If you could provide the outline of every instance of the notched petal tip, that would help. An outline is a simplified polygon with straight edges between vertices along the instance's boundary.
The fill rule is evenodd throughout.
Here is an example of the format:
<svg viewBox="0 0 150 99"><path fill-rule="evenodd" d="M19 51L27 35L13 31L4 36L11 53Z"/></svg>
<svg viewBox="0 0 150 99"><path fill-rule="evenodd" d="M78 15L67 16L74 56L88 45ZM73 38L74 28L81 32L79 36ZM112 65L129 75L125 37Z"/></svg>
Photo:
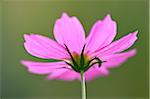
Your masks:
<svg viewBox="0 0 150 99"><path fill-rule="evenodd" d="M106 17L111 18L111 14L107 13L109 14L106 14Z"/></svg>
<svg viewBox="0 0 150 99"><path fill-rule="evenodd" d="M138 29L137 31L131 33L133 38L135 39L135 42L138 38L138 35L137 37L138 33Z"/></svg>
<svg viewBox="0 0 150 99"><path fill-rule="evenodd" d="M28 67L28 64L32 61L22 60L19 62L24 65L26 67Z"/></svg>
<svg viewBox="0 0 150 99"><path fill-rule="evenodd" d="M65 12L63 12L61 16L61 18L67 18L75 20L77 20L79 19L75 16L68 16L70 15ZM58 18L58 20L59 20L59 19Z"/></svg>
<svg viewBox="0 0 150 99"><path fill-rule="evenodd" d="M25 61L23 60L20 61L21 64L25 65Z"/></svg>
<svg viewBox="0 0 150 99"><path fill-rule="evenodd" d="M38 34L24 34L24 39L25 41L29 41L31 38L32 37Z"/></svg>
<svg viewBox="0 0 150 99"><path fill-rule="evenodd" d="M112 20L111 14L106 14L106 15L103 20Z"/></svg>
<svg viewBox="0 0 150 99"><path fill-rule="evenodd" d="M29 38L29 34L24 34L24 39L26 42Z"/></svg>
<svg viewBox="0 0 150 99"><path fill-rule="evenodd" d="M63 12L61 16L61 18L69 18L69 15L65 12Z"/></svg>
<svg viewBox="0 0 150 99"><path fill-rule="evenodd" d="M113 24L117 25L116 21L114 20L113 19L111 15L112 14L106 14L106 15L103 19L103 20L112 22Z"/></svg>
<svg viewBox="0 0 150 99"><path fill-rule="evenodd" d="M103 75L101 76L106 76L110 75L110 71L106 68L102 67L103 68L99 68L99 70Z"/></svg>
<svg viewBox="0 0 150 99"><path fill-rule="evenodd" d="M131 57L136 55L137 51L136 49L133 49L130 51Z"/></svg>
<svg viewBox="0 0 150 99"><path fill-rule="evenodd" d="M96 23L96 25L100 25L102 21L103 20L98 20L94 23Z"/></svg>
<svg viewBox="0 0 150 99"><path fill-rule="evenodd" d="M35 73L29 68L31 67L27 65L31 62L30 61L22 60L21 59L20 63L23 64L30 73Z"/></svg>
<svg viewBox="0 0 150 99"><path fill-rule="evenodd" d="M131 34L134 34L134 36L138 36L137 35L139 31L137 29L136 31Z"/></svg>

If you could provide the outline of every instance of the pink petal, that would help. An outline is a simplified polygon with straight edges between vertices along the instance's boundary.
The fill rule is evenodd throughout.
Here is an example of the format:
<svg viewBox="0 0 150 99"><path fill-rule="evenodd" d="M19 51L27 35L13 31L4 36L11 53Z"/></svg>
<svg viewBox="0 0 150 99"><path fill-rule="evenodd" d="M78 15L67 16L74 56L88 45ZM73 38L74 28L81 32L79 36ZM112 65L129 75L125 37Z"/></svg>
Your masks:
<svg viewBox="0 0 150 99"><path fill-rule="evenodd" d="M58 42L59 43L62 45L66 44L69 49L73 52L80 53L85 42L85 37L84 30L81 24L77 18L75 17L70 17L65 13L63 13L60 19L57 20L54 27L54 34L55 38Z"/></svg>
<svg viewBox="0 0 150 99"><path fill-rule="evenodd" d="M47 62L43 63L45 62L40 62L26 61L21 61L22 64L26 66L24 67L27 67L28 71L35 74L48 74L56 70L57 69L64 68L65 67L69 67L63 62L49 62L45 63Z"/></svg>
<svg viewBox="0 0 150 99"><path fill-rule="evenodd" d="M116 53L123 51L127 49L133 45L137 39L137 35L136 37L137 33L137 30L136 32L131 33L124 37L112 43L106 47L97 51L97 52L93 54L95 55L104 56L104 55Z"/></svg>
<svg viewBox="0 0 150 99"><path fill-rule="evenodd" d="M116 34L117 29L116 26L116 22L112 20L110 15L108 15L102 20L100 20L95 23L91 30L89 35L86 40L87 47L86 50L92 52L98 49L99 47L99 49L111 43L114 38Z"/></svg>
<svg viewBox="0 0 150 99"><path fill-rule="evenodd" d="M76 72L72 70L68 70L68 71L58 77L58 79L68 81L72 81L76 79L77 79L77 78L79 74L79 73Z"/></svg>
<svg viewBox="0 0 150 99"><path fill-rule="evenodd" d="M102 76L100 77L104 76L108 76L109 75L109 71L105 68L104 68L102 65L99 69L98 66L94 66L96 67L93 67L86 72L85 73L85 79L88 81L94 80L92 79Z"/></svg>
<svg viewBox="0 0 150 99"><path fill-rule="evenodd" d="M65 49L54 41L46 37L40 35L34 34L29 35L25 34L24 36L25 42L24 44L25 48L28 52L29 53L34 56L41 58L45 58L50 59L50 58L55 59L63 59L68 57L68 55Z"/></svg>
<svg viewBox="0 0 150 99"><path fill-rule="evenodd" d="M104 64L102 65L108 68L114 68L120 66L123 62L127 61L128 58L133 57L136 53L136 49L132 49L134 50L131 50L127 52L120 53L106 56L101 57L102 60L107 62L102 63Z"/></svg>
<svg viewBox="0 0 150 99"><path fill-rule="evenodd" d="M58 79L59 77L60 76L69 71L70 71L70 70L66 68L62 68L60 69L54 69L56 70L50 73L52 74L50 74L45 78L48 80Z"/></svg>
<svg viewBox="0 0 150 99"><path fill-rule="evenodd" d="M104 76L108 76L109 75L109 71L103 66L100 67L100 68L96 65L92 67L87 71L85 72L84 77L85 75L85 80L88 81L94 80L92 79L102 76L100 77ZM80 74L78 77L79 80L81 80Z"/></svg>

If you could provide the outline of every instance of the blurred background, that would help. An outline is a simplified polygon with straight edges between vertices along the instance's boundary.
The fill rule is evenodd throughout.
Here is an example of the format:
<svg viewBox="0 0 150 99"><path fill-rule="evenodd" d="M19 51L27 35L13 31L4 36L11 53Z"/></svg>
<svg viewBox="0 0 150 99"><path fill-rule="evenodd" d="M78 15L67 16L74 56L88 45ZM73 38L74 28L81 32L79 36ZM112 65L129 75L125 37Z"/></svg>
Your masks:
<svg viewBox="0 0 150 99"><path fill-rule="evenodd" d="M118 33L116 39L117 39L133 31L138 30L139 32L138 36L139 38L138 40L132 48L137 48L138 52L136 56L130 59L125 63L118 68L109 70L111 71L110 76L106 77L97 78L91 82L87 83L88 93L88 99L148 99L148 35L148 0L48 0L11 0L2 0L0 6L1 4L1 19L2 17L1 26L2 31L1 34L1 48L2 52L1 63L1 75L2 79L1 80L2 87L1 89L2 99L80 99L80 82L78 81L69 82L54 80L50 81L46 81L45 76L30 74L20 62L21 60L26 59L36 61L41 61L27 54L23 47L23 33L36 33L47 36L53 39L53 28L55 20L61 16L62 12L67 12L69 15L78 17L83 25L87 35L92 25L93 25L96 20L101 19L108 13L112 15L113 19L117 21L118 27Z"/></svg>

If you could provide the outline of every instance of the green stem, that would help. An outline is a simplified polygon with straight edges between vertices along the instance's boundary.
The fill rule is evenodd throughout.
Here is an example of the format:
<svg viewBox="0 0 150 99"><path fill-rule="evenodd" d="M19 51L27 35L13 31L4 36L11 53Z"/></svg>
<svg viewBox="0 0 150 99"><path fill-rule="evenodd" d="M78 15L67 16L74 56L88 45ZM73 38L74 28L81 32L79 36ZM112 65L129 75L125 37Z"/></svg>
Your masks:
<svg viewBox="0 0 150 99"><path fill-rule="evenodd" d="M86 83L84 75L84 72L81 71L80 73L81 75L81 92L82 92L81 96L82 98L80 99L87 99L86 96Z"/></svg>

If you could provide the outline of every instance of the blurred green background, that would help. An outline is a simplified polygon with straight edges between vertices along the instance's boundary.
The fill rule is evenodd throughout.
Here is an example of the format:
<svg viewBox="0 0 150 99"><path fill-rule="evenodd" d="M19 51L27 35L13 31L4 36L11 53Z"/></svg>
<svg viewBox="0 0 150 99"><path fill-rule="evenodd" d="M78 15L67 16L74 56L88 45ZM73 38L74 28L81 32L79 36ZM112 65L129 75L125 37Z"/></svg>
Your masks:
<svg viewBox="0 0 150 99"><path fill-rule="evenodd" d="M2 14L2 20L1 24L2 28L2 37L1 35L2 42L2 69L2 81L1 79L2 87L2 99L80 99L80 82L78 81L69 82L52 80L54 81L48 81L44 80L45 76L31 74L20 64L20 60L27 59L36 61L36 59L26 53L23 47L23 33L37 33L53 38L53 26L56 19L59 18L62 12L66 12L70 15L77 16L83 24L87 35L92 25L96 20L101 19L108 13L112 14L113 19L117 21L118 25L118 33L116 39L121 37L127 34L132 31L139 30L138 38L139 38L135 45L131 48L137 48L138 52L136 56L130 59L120 67L115 69L111 69L111 75L107 77L104 77L96 79L91 82L87 83L88 93L88 99L148 99L148 0L83 0L54 0L45 1L40 0L36 1L36 0L31 1L31 0L24 1L22 0L6 0L1 2Z"/></svg>

